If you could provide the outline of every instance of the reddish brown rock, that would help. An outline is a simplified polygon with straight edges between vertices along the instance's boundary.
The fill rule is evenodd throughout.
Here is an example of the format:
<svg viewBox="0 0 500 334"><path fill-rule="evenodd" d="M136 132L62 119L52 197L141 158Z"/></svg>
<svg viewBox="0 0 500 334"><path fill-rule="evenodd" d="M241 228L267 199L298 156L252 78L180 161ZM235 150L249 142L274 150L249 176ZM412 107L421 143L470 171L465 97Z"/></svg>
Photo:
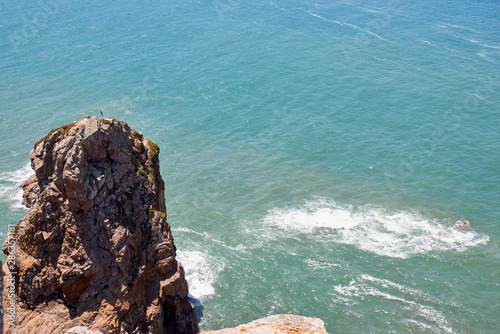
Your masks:
<svg viewBox="0 0 500 334"><path fill-rule="evenodd" d="M320 319L287 314L278 314L254 321L250 323L233 328L229 328L220 330L203 332L202 334L236 334L244 332L250 334L266 334L270 333L281 334L297 333L310 334L327 334L324 322Z"/></svg>
<svg viewBox="0 0 500 334"><path fill-rule="evenodd" d="M169 225L165 219L164 183L160 175L158 155L159 147L123 122L111 119L102 120L92 117L53 130L35 146L31 153L32 167L36 173L23 184L25 204L31 209L15 228L13 246L8 248L7 239L4 245L4 252L8 258L15 258L15 266L5 264L3 268L5 273L3 294L4 306L8 295L8 280L15 277L15 323L10 323L4 314L5 333L64 333L73 328L83 328L104 333L198 333L195 311L187 298L188 290L182 266L175 258L175 248Z"/></svg>

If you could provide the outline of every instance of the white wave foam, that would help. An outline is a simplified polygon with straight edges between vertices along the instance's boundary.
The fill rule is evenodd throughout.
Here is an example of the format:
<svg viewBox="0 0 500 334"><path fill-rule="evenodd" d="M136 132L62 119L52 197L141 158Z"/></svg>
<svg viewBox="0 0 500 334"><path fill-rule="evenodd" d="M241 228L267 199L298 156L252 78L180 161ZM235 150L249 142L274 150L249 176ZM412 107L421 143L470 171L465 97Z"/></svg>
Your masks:
<svg viewBox="0 0 500 334"><path fill-rule="evenodd" d="M500 49L500 46L496 46L485 44L481 44L483 47L495 49Z"/></svg>
<svg viewBox="0 0 500 334"><path fill-rule="evenodd" d="M370 296L376 298L393 302L400 303L400 310L406 310L410 318L402 321L413 323L421 327L431 330L431 332L448 333L454 333L452 329L443 313L428 304L442 304L442 302L423 292L417 289L409 288L394 282L385 279L381 279L368 275L363 274L355 278L347 285L338 285L333 287L335 292L331 294L344 303L357 303ZM422 320L419 321L412 319L415 317Z"/></svg>
<svg viewBox="0 0 500 334"><path fill-rule="evenodd" d="M13 171L0 173L0 201L10 202L10 207L13 209L26 209L26 207L22 205L22 199L23 191L19 186L30 177L33 173L30 162L20 169Z"/></svg>
<svg viewBox="0 0 500 334"><path fill-rule="evenodd" d="M453 224L425 218L415 213L402 211L398 212L389 212L381 208L365 207L355 209L350 206L343 206L331 201L322 199L308 202L301 207L292 209L273 209L263 220L268 225L275 225L285 230L297 233L307 233L313 237L317 235L323 238L326 234L329 240L339 243L353 245L362 250L389 257L406 258L413 255L427 253L431 251L464 251L476 245L485 244L489 241L489 237L478 233L473 230L457 230L452 228Z"/></svg>
<svg viewBox="0 0 500 334"><path fill-rule="evenodd" d="M342 22L334 20L327 19L322 16L313 13L309 11L306 11L306 13L312 16L320 19L326 22L328 22L340 25L349 27L354 29L371 35L383 41L391 43L392 42L371 31L366 29L364 29L356 25L344 22Z"/></svg>
<svg viewBox="0 0 500 334"><path fill-rule="evenodd" d="M345 209L336 205L328 206L317 205L314 203L309 203L305 206L297 209L284 210L276 209L263 219L267 223L271 223L276 224L281 227L288 230L294 230L309 233L313 233L315 229L320 228L341 229L354 227L363 222L360 218L352 214L352 213L349 209Z"/></svg>
<svg viewBox="0 0 500 334"><path fill-rule="evenodd" d="M342 267L342 265L341 264L325 262L326 261L317 261L310 259L306 259L304 262L310 267L315 270L321 270L336 267Z"/></svg>
<svg viewBox="0 0 500 334"><path fill-rule="evenodd" d="M192 296L197 299L202 299L208 296L215 294L214 284L217 278L217 275L224 269L224 263L216 258L198 251L183 251L177 250L177 260L181 262L185 269L186 279L188 281L189 291Z"/></svg>

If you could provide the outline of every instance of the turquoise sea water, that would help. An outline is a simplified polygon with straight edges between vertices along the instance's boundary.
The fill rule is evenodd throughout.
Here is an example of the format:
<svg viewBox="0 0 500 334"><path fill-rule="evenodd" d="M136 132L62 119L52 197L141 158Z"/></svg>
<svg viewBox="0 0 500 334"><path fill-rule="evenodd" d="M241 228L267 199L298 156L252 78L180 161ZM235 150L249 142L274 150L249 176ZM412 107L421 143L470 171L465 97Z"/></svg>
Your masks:
<svg viewBox="0 0 500 334"><path fill-rule="evenodd" d="M166 183L168 218L198 311L202 330L230 327L272 314L290 313L323 318L330 333L496 333L500 322L500 5L498 1L443 0L414 2L357 0L349 1L127 1L117 2L42 0L36 2L0 0L0 212L2 235L25 214L17 186L31 174L28 155L35 142L55 127L92 115L119 118L160 145L161 172ZM451 227L464 220L471 221L471 230L455 230Z"/></svg>

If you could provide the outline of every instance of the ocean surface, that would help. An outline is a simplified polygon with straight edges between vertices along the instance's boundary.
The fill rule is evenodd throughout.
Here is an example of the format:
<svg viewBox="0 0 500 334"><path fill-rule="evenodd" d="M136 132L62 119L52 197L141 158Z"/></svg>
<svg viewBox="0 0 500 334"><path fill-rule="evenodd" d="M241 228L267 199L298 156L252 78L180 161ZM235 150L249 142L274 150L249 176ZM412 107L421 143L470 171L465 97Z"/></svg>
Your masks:
<svg viewBox="0 0 500 334"><path fill-rule="evenodd" d="M165 180L168 217L203 331L231 327L273 314L289 313L322 318L329 333L498 333L500 309L500 2L496 0L389 1L361 0L335 1L236 0L194 1L123 1L1 0L0 9L0 236L3 241L8 224L17 223L26 213L18 187L31 173L29 153L35 143L53 128L93 115L118 118L160 145L161 174ZM468 219L473 228L459 231L452 227Z"/></svg>

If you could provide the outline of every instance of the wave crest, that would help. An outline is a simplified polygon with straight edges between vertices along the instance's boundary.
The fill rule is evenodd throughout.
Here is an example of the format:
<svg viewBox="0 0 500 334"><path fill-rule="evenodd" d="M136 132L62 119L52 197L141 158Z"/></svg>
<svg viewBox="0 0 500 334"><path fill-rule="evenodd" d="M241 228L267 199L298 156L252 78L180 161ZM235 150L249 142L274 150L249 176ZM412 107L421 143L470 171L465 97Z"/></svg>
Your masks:
<svg viewBox="0 0 500 334"><path fill-rule="evenodd" d="M355 210L352 206L341 205L335 202L321 199L322 200L310 201L301 207L289 209L272 209L264 219L264 223L295 233L305 233L313 236L326 236L331 240L337 243L353 245L362 250L389 257L404 258L414 255L427 253L433 251L464 251L470 248L482 244L486 244L490 238L473 230L457 230L452 228L453 224L424 217L416 213L403 211L390 212L384 208L364 207Z"/></svg>

